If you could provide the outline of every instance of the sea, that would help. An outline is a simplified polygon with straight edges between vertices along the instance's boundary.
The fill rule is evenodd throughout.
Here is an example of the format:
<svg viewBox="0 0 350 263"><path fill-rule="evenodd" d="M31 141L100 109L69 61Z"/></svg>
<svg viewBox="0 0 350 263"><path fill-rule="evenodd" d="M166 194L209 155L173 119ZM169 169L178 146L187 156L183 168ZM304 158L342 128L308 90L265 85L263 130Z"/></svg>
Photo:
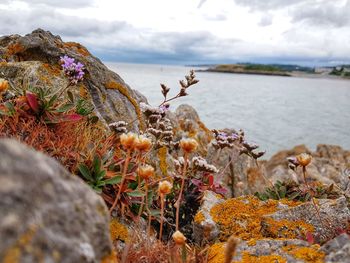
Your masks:
<svg viewBox="0 0 350 263"><path fill-rule="evenodd" d="M342 79L313 78L303 77L286 77L205 72L195 72L199 83L188 89L188 96L174 100L171 104L171 109L175 110L180 104L189 104L196 109L202 121L211 129L231 128L244 130L247 140L259 144L261 149L267 152L265 158L270 157L278 151L288 149L300 144L304 144L311 150L315 150L318 144L326 144L339 145L350 151L350 80ZM150 104L155 106L160 104L163 98L161 92L160 83L166 84L170 89L170 95L176 95L179 89L179 81L192 69L200 69L195 67L160 65L115 63L105 63L109 68L119 74L126 83L146 96Z"/></svg>

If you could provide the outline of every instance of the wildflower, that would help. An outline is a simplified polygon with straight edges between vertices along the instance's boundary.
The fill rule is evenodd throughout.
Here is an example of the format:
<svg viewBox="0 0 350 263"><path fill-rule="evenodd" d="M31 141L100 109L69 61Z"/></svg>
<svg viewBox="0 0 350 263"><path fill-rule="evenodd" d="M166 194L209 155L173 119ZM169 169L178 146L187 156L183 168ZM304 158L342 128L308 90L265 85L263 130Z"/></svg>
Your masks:
<svg viewBox="0 0 350 263"><path fill-rule="evenodd" d="M312 160L312 156L306 153L303 153L296 156L296 158L298 162L301 166L305 167L310 164L311 160Z"/></svg>
<svg viewBox="0 0 350 263"><path fill-rule="evenodd" d="M152 146L152 143L150 139L142 135L138 137L135 143L135 148L141 152L146 152L150 150Z"/></svg>
<svg viewBox="0 0 350 263"><path fill-rule="evenodd" d="M158 192L163 195L166 195L170 193L171 191L173 186L172 185L169 181L163 181L159 182Z"/></svg>
<svg viewBox="0 0 350 263"><path fill-rule="evenodd" d="M148 165L143 165L138 168L138 174L142 179L147 180L153 176L154 174L154 168L152 166Z"/></svg>
<svg viewBox="0 0 350 263"><path fill-rule="evenodd" d="M186 241L186 238L180 231L176 231L172 236L173 239L176 245L184 245Z"/></svg>
<svg viewBox="0 0 350 263"><path fill-rule="evenodd" d="M84 72L84 66L82 63L78 62L76 63L74 58L71 58L66 55L62 57L61 56L60 61L62 65L62 68L65 74L68 78L71 84L75 85L83 79L85 73Z"/></svg>
<svg viewBox="0 0 350 263"><path fill-rule="evenodd" d="M7 80L1 79L0 80L0 93L1 93L7 90L9 86L9 84Z"/></svg>
<svg viewBox="0 0 350 263"><path fill-rule="evenodd" d="M130 132L126 134L125 133L120 136L120 142L123 147L127 150L133 150L135 147L136 142L137 138L137 135L131 132Z"/></svg>
<svg viewBox="0 0 350 263"><path fill-rule="evenodd" d="M186 138L182 139L181 138L180 144L179 144L182 150L186 153L190 153L194 151L195 151L198 146L198 144L196 140L190 138L184 139Z"/></svg>

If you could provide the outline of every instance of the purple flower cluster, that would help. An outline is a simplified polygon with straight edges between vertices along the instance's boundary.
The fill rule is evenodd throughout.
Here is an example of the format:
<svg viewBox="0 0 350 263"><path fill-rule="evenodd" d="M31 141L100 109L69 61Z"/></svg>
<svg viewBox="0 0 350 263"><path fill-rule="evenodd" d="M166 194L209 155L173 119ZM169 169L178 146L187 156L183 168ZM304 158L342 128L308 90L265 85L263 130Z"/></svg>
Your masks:
<svg viewBox="0 0 350 263"><path fill-rule="evenodd" d="M62 57L61 56L60 61L62 65L62 68L65 74L68 78L71 84L75 85L83 79L85 73L84 72L84 66L83 64L79 62L75 62L75 58L71 58L66 55Z"/></svg>

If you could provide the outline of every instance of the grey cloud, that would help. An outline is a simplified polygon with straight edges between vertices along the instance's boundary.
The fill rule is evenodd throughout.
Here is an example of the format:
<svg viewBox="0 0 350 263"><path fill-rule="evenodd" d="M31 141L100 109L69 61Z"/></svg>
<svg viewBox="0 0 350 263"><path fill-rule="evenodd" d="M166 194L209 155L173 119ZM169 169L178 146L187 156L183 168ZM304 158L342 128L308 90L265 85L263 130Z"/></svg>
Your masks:
<svg viewBox="0 0 350 263"><path fill-rule="evenodd" d="M293 22L305 22L311 25L316 26L321 26L342 27L350 25L350 0L348 0L343 4L336 4L340 1L325 2L312 5L304 5L297 9L292 12Z"/></svg>
<svg viewBox="0 0 350 263"><path fill-rule="evenodd" d="M283 8L295 5L304 2L310 2L310 0L233 0L238 4L244 6L246 6L255 11L260 10L270 10Z"/></svg>
<svg viewBox="0 0 350 263"><path fill-rule="evenodd" d="M10 4L16 2L22 2L27 3L32 6L33 5L40 5L52 7L69 8L77 8L81 7L81 8L93 5L95 1L96 0L3 0L5 4Z"/></svg>
<svg viewBox="0 0 350 263"><path fill-rule="evenodd" d="M273 20L273 16L270 14L266 14L262 16L260 21L259 24L259 25L263 27L268 26L270 26L272 24Z"/></svg>

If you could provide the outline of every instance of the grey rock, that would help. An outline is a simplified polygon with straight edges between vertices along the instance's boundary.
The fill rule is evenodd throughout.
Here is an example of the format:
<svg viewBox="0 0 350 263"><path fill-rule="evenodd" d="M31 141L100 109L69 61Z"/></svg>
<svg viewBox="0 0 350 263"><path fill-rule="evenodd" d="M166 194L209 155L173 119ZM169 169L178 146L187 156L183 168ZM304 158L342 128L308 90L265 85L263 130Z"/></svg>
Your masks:
<svg viewBox="0 0 350 263"><path fill-rule="evenodd" d="M109 234L109 216L108 211L102 199L78 178L70 174L56 161L40 153L34 151L14 140L6 139L0 139L0 146L0 234L1 238L0 247L0 262L75 262L100 262L105 257L112 253L112 246Z"/></svg>
<svg viewBox="0 0 350 263"><path fill-rule="evenodd" d="M67 42L63 42L59 36L54 36L50 32L38 29L24 36L17 35L5 36L0 38L0 77L4 78L12 82L20 89L27 89L29 85L46 87L54 90L62 86L66 86L68 82L61 72L59 62L60 56L67 55L74 58L85 65L86 73L84 80L81 84L81 88L85 89L95 106L96 113L108 124L116 121L123 120L130 123L133 122L133 131L144 127L142 115L139 106L139 102L145 101L145 98L131 89L118 74L108 69L99 59L95 57L83 46L77 43ZM72 91L78 88L73 87Z"/></svg>
<svg viewBox="0 0 350 263"><path fill-rule="evenodd" d="M344 233L329 241L322 246L320 249L326 253L325 262L328 263L345 262L343 263L350 262L350 238L348 234Z"/></svg>

